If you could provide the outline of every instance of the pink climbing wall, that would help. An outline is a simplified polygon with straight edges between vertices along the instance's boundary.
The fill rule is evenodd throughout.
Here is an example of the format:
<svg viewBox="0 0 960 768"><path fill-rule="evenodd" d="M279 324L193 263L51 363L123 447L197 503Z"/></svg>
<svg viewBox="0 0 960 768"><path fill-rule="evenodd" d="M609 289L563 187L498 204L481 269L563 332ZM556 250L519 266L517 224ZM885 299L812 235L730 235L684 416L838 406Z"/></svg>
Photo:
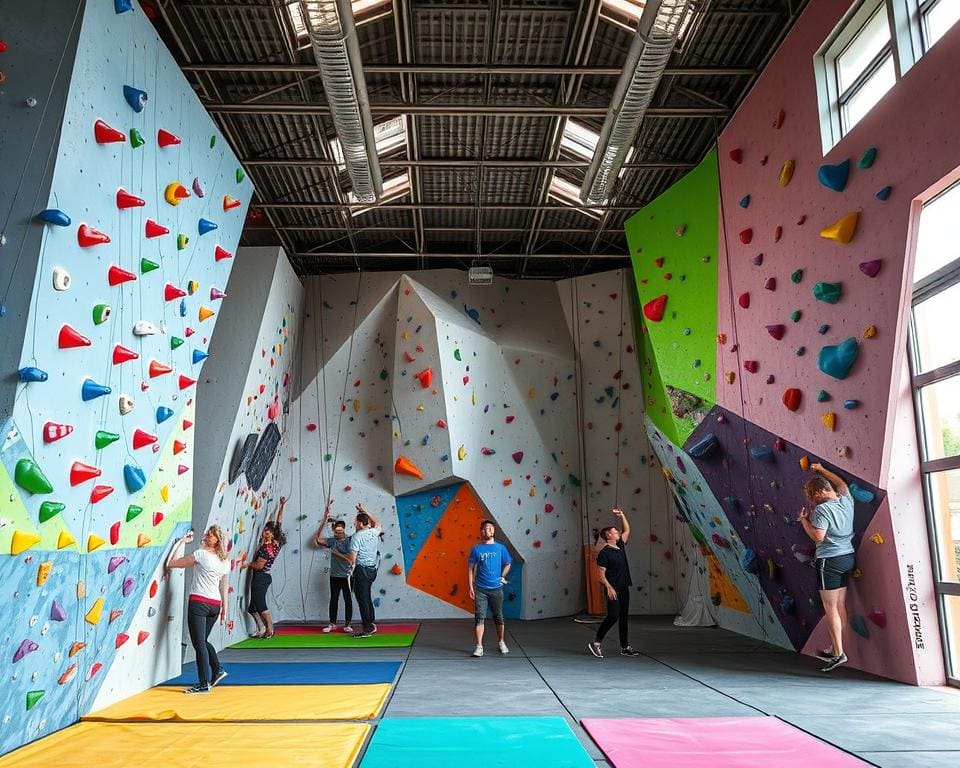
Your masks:
<svg viewBox="0 0 960 768"><path fill-rule="evenodd" d="M899 370L904 347L905 317L901 310L910 201L957 166L956 126L960 120L960 85L953 74L960 68L960 27L953 28L824 159L822 152L813 63L814 54L850 6L850 0L813 0L719 139L722 213L720 240L719 329L728 339L718 346L718 403L822 456L830 456L842 468L882 487L885 462L892 448L886 426L895 395L890 370ZM846 381L836 381L817 369L817 353L825 344L835 344L849 337L859 338L860 356ZM860 212L859 228L847 246L820 238L819 231L853 210ZM835 163L851 159L850 177L844 192L835 192L819 184L816 171L822 163ZM811 291L817 281L842 282L844 295L835 306L816 301ZM780 402L785 388L801 388L804 402L794 414ZM868 171L856 168L858 159L869 146L878 148L877 160ZM779 169L787 159L796 162L792 180L785 188L778 184ZM881 258L881 272L872 279L859 272L858 263ZM768 324L785 324L785 336L778 342L764 329ZM836 429L831 433L820 420L824 412L836 413ZM893 192L885 203L873 195L888 184ZM860 399L862 406L849 412L842 407L845 399ZM738 235L747 228L754 230L751 244L743 245ZM802 282L794 285L789 276L794 270L803 269ZM757 374L743 369L747 359L759 362ZM741 309L737 298L748 291L750 308ZM729 153L737 148L743 151L742 163L733 162ZM877 336L864 340L863 331L875 324ZM816 395L823 388L832 399L818 404ZM780 109L785 115L781 129L772 126ZM788 315L797 308L803 315L794 324ZM771 276L777 282L775 291L763 287ZM749 193L750 207L741 208L738 201ZM733 385L723 379L726 372L737 373ZM775 227L783 227L782 240L775 242ZM763 265L755 266L751 260L763 252ZM824 335L817 332L822 323L831 327ZM848 457L837 454L842 447L850 448Z"/></svg>

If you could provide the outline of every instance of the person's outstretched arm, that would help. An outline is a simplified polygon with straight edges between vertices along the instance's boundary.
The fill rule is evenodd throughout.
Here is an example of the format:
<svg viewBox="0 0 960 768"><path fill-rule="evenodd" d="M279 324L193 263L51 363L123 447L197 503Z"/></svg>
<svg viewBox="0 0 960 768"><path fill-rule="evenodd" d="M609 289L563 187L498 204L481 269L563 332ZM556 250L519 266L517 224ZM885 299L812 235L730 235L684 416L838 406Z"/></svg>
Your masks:
<svg viewBox="0 0 960 768"><path fill-rule="evenodd" d="M356 509L360 512L363 512L367 514L370 520L370 527L376 528L380 528L380 523L378 519L371 513L364 508L362 504L358 504Z"/></svg>
<svg viewBox="0 0 960 768"><path fill-rule="evenodd" d="M612 513L621 520L622 524L621 540L625 543L627 543L629 539L631 530L629 520L623 511L619 508L616 507L612 509Z"/></svg>
<svg viewBox="0 0 960 768"><path fill-rule="evenodd" d="M282 528L282 523L284 508L287 501L286 496L281 496L280 499L276 519L276 523L278 527Z"/></svg>
<svg viewBox="0 0 960 768"><path fill-rule="evenodd" d="M837 474L828 470L819 463L815 463L810 466L812 470L826 478L833 486L836 491L839 495L849 495L849 488L845 481Z"/></svg>
<svg viewBox="0 0 960 768"><path fill-rule="evenodd" d="M192 554L184 556L183 551L186 544L193 541L193 532L191 531L175 542L165 565L167 569L192 567L197 562Z"/></svg>

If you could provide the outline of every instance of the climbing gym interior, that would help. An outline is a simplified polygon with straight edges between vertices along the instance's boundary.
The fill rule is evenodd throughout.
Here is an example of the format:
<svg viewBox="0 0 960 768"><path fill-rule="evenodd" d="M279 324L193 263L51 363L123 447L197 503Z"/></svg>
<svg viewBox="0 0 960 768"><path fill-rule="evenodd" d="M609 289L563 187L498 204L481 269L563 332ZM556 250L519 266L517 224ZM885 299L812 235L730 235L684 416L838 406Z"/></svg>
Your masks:
<svg viewBox="0 0 960 768"><path fill-rule="evenodd" d="M4 4L0 19L0 495L0 768L11 766L551 766L653 766L956 766L960 761L960 353L955 330L960 283L960 0L48 0ZM845 593L824 581L825 548L803 483L821 472L852 502ZM503 623L477 637L472 561L483 521L493 521L501 558ZM632 583L604 585L609 526L620 529ZM253 618L251 584L268 571L267 613ZM218 598L202 592L209 561L226 571ZM348 555L331 551L334 519L344 521ZM613 593L630 617L601 625ZM352 568L350 609L332 580ZM209 650L193 618L205 604ZM370 611L360 594L371 567Z"/></svg>

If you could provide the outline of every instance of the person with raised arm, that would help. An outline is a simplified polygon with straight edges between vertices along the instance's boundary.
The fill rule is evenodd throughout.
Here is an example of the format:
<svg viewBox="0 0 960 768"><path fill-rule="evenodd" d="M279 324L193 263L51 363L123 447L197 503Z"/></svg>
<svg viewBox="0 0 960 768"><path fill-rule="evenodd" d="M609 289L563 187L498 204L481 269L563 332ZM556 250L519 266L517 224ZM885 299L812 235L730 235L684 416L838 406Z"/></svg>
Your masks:
<svg viewBox="0 0 960 768"><path fill-rule="evenodd" d="M612 508L612 514L621 521L622 531L615 526L608 526L601 529L599 535L604 544L597 556L599 579L605 590L607 601L607 615L599 626L594 639L588 645L588 649L596 658L603 658L602 644L605 636L614 624L618 624L620 647L620 654L624 656L637 656L641 654L628 643L628 628L630 588L632 584L626 552L626 545L630 537L630 523L624 512L618 508Z"/></svg>
<svg viewBox="0 0 960 768"><path fill-rule="evenodd" d="M282 520L286 497L281 496L275 522L270 518L264 525L259 546L252 561L241 566L241 570L247 569L251 571L249 588L250 594L247 611L253 618L257 629L248 636L252 638L271 638L274 634L273 622L266 601L266 594L272 582L272 577L269 572L275 560L286 541L282 528Z"/></svg>
<svg viewBox="0 0 960 768"><path fill-rule="evenodd" d="M352 626L353 610L350 579L353 567L348 556L351 542L345 531L345 521L335 519L332 523L333 537L324 537L323 531L330 518L329 507L315 535L315 545L328 548L331 556L329 578L329 621L327 626L322 629L325 634L337 630L337 620L340 594L342 594L344 605L344 623L343 630L346 634L355 632Z"/></svg>
<svg viewBox="0 0 960 768"><path fill-rule="evenodd" d="M357 512L355 520L355 531L350 538L350 545L347 554L348 561L353 567L352 584L362 622L362 631L353 635L357 638L371 637L377 630L375 622L375 610L371 594L373 584L377 576L380 554L378 550L381 532L377 518L366 510L361 503L356 505Z"/></svg>

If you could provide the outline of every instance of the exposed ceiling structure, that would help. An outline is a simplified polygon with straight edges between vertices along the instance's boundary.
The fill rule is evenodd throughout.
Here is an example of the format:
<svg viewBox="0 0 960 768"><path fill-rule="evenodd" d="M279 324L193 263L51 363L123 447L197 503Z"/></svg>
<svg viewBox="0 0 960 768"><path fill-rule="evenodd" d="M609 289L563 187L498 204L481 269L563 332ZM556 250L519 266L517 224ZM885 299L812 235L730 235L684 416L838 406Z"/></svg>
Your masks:
<svg viewBox="0 0 960 768"><path fill-rule="evenodd" d="M282 244L300 275L353 270L404 270L489 264L499 275L555 279L627 264L623 222L702 159L762 68L799 15L807 0L695 0L612 193L603 204L586 206L578 195L637 29L642 0L470 0L454 2L407 0L353 0L354 24L383 185L379 203L372 206L354 197L323 82L303 15L309 4L279 0L142 0L145 9L243 163L257 189L241 245Z"/></svg>

